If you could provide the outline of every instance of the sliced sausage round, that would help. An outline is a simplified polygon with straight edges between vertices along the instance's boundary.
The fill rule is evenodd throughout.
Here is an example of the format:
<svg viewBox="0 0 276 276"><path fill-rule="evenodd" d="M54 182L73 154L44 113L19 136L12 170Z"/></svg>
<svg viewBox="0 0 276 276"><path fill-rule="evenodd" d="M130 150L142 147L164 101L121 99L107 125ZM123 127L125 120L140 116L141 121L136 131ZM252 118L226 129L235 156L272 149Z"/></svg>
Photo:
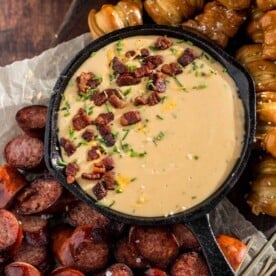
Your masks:
<svg viewBox="0 0 276 276"><path fill-rule="evenodd" d="M38 246L47 245L48 241L48 220L43 216L25 215L27 216L20 216L19 219L21 221L24 237L27 243L34 246Z"/></svg>
<svg viewBox="0 0 276 276"><path fill-rule="evenodd" d="M175 224L173 225L172 226L172 230L175 237L181 249L185 249L198 251L200 247L200 246L196 238L193 233L189 230L190 229L183 224Z"/></svg>
<svg viewBox="0 0 276 276"><path fill-rule="evenodd" d="M29 106L23 107L23 108L17 111L15 118L19 127L28 135L32 137L43 138L46 123L47 111L47 107L42 105L31 105Z"/></svg>
<svg viewBox="0 0 276 276"><path fill-rule="evenodd" d="M74 229L61 227L56 229L53 236L52 249L53 252L55 257L62 266L70 266L74 263L72 255L70 249L70 238L73 232L73 230Z"/></svg>
<svg viewBox="0 0 276 276"><path fill-rule="evenodd" d="M109 256L109 248L107 243L105 240L103 232L99 229L94 229L89 226L80 226L75 229L70 239L69 245L74 262L74 266L84 272L91 272L96 271L102 269L106 266Z"/></svg>
<svg viewBox="0 0 276 276"><path fill-rule="evenodd" d="M148 260L145 259L139 252L134 243L130 241L126 238L124 238L117 242L114 252L115 259L120 263L124 263L130 267L130 268L137 269L142 269L146 268L149 264Z"/></svg>
<svg viewBox="0 0 276 276"><path fill-rule="evenodd" d="M105 275L120 276L132 276L134 275L131 269L126 265L122 263L116 263L107 268L105 272Z"/></svg>
<svg viewBox="0 0 276 276"><path fill-rule="evenodd" d="M195 276L193 275L200 276L205 276L209 275L209 272L208 267L205 261L201 255L199 253L195 252L189 252L181 255L177 259L173 265L171 269L171 276L184 276L182 275L189 276Z"/></svg>
<svg viewBox="0 0 276 276"><path fill-rule="evenodd" d="M164 271L160 269L156 268L149 268L149 269L145 271L145 276L168 276L168 274Z"/></svg>
<svg viewBox="0 0 276 276"><path fill-rule="evenodd" d="M39 270L30 264L23 262L15 262L8 264L5 268L5 275L8 276L40 276L42 275Z"/></svg>
<svg viewBox="0 0 276 276"><path fill-rule="evenodd" d="M46 213L49 208L58 200L62 193L62 187L58 181L53 178L49 177L50 178L40 178L35 180L28 186L21 190L21 192L17 195L16 200L15 208L18 213L24 215L42 213L42 212Z"/></svg>
<svg viewBox="0 0 276 276"><path fill-rule="evenodd" d="M170 264L177 256L179 252L179 248L175 238L169 228L165 227L154 227L136 226L131 228L130 235L130 239L136 246L141 255L147 259L153 264L159 268L163 268Z"/></svg>
<svg viewBox="0 0 276 276"><path fill-rule="evenodd" d="M23 235L22 234L22 229L16 217L10 212L4 209L0 209L0 263L3 262L13 256L20 245L22 240Z"/></svg>
<svg viewBox="0 0 276 276"><path fill-rule="evenodd" d="M28 244L25 242L23 242L13 258L14 261L19 262L25 262L30 264L34 266L38 269L43 272L45 272L49 270L51 264L51 260L47 248L44 246L40 246L36 247Z"/></svg>
<svg viewBox="0 0 276 276"><path fill-rule="evenodd" d="M48 275L53 276L85 276L84 273L80 271L70 267L59 267L55 269Z"/></svg>
<svg viewBox="0 0 276 276"><path fill-rule="evenodd" d="M84 225L88 225L92 227L93 228L105 228L108 224L110 221L108 218L86 204L82 202L78 202L74 207L70 209L67 216L67 220L70 225L75 227Z"/></svg>
<svg viewBox="0 0 276 276"><path fill-rule="evenodd" d="M0 208L4 208L9 206L11 204L12 200L19 190L21 190L25 185L27 183L24 177L17 169L13 167L8 164L3 165L5 166L0 167Z"/></svg>
<svg viewBox="0 0 276 276"><path fill-rule="evenodd" d="M6 161L11 165L19 169L28 170L36 168L40 166L43 162L43 155L44 151L43 146L44 148L43 142L39 139L35 138L25 135L20 135L7 142L9 143L5 146L4 153Z"/></svg>

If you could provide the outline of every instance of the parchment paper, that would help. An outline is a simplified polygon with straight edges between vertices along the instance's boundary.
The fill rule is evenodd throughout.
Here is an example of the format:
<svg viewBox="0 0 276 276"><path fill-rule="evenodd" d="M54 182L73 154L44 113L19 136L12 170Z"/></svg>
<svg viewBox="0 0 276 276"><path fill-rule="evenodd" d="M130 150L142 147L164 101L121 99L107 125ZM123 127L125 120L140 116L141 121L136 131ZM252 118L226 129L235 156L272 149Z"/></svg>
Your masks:
<svg viewBox="0 0 276 276"><path fill-rule="evenodd" d="M7 142L13 137L20 133L20 129L17 126L14 118L17 110L24 106L32 104L47 104L52 92L53 87L61 71L80 50L92 40L90 34L84 34L70 41L61 44L54 48L47 50L40 55L31 59L15 62L4 67L0 67L0 149L2 150ZM238 212L237 208L232 205L226 198L211 213L211 221L213 228L215 234L229 234L245 241L247 241L251 236L255 236L255 242L253 246L250 250L241 268L240 272L247 266L251 259L262 247L267 241L263 233L258 230ZM264 262L262 260L251 275L257 276ZM265 261L267 257L275 253L271 246L270 250L263 259ZM2 152L0 158L1 165L5 162Z"/></svg>

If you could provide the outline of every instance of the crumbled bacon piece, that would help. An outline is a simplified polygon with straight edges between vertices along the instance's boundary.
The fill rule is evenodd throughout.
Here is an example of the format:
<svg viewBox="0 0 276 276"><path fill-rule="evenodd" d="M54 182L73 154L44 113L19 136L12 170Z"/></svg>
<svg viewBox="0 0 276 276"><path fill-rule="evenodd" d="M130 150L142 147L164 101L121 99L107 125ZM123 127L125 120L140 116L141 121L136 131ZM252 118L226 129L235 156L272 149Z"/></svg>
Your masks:
<svg viewBox="0 0 276 276"><path fill-rule="evenodd" d="M129 73L125 73L121 74L117 77L116 82L118 86L126 86L133 85L137 84L141 82L141 79L140 78L136 78L133 74Z"/></svg>
<svg viewBox="0 0 276 276"><path fill-rule="evenodd" d="M142 105L146 105L147 104L147 100L142 97L143 96L139 96L135 97L133 104L136 106Z"/></svg>
<svg viewBox="0 0 276 276"><path fill-rule="evenodd" d="M112 88L107 88L109 89L105 89L104 91L107 95L108 99L111 95L115 95L121 99L123 99L123 97L120 92L116 89Z"/></svg>
<svg viewBox="0 0 276 276"><path fill-rule="evenodd" d="M91 99L94 103L96 106L100 106L104 104L107 100L108 98L107 94L103 91L104 92L98 92L94 93L92 97L91 98Z"/></svg>
<svg viewBox="0 0 276 276"><path fill-rule="evenodd" d="M153 92L148 96L147 101L148 105L151 106L158 104L161 100L161 98L159 94L160 93L153 91L155 92Z"/></svg>
<svg viewBox="0 0 276 276"><path fill-rule="evenodd" d="M104 136L108 134L109 133L111 133L111 130L109 125L98 125L97 128L101 136Z"/></svg>
<svg viewBox="0 0 276 276"><path fill-rule="evenodd" d="M101 82L99 78L95 78L97 77L91 72L82 72L76 79L77 85L79 90L79 94L82 95L86 93L88 89L95 89Z"/></svg>
<svg viewBox="0 0 276 276"><path fill-rule="evenodd" d="M127 67L123 62L119 60L119 58L115 56L112 61L112 68L116 73L121 74L126 73L128 71Z"/></svg>
<svg viewBox="0 0 276 276"><path fill-rule="evenodd" d="M114 167L114 163L113 159L109 156L105 156L107 157L104 157L101 161L106 170L107 171L112 170Z"/></svg>
<svg viewBox="0 0 276 276"><path fill-rule="evenodd" d="M108 99L109 103L115 108L117 108L121 109L125 107L126 106L126 102L118 97L117 95L113 94L109 96Z"/></svg>
<svg viewBox="0 0 276 276"><path fill-rule="evenodd" d="M114 190L115 188L115 180L114 173L112 172L105 172L103 175L102 179L103 181L104 187L108 190Z"/></svg>
<svg viewBox="0 0 276 276"><path fill-rule="evenodd" d="M164 59L163 56L159 55L151 55L153 56L149 56L144 59L143 64L150 68L150 69L154 69L158 67L159 65L163 63Z"/></svg>
<svg viewBox="0 0 276 276"><path fill-rule="evenodd" d="M76 146L69 140L65 138L61 138L60 141L60 146L63 147L65 152L66 152L67 156L71 156L76 150Z"/></svg>
<svg viewBox="0 0 276 276"><path fill-rule="evenodd" d="M133 75L137 78L141 78L147 76L149 76L152 71L148 66L144 65L141 65L143 66L137 68L133 71Z"/></svg>
<svg viewBox="0 0 276 276"><path fill-rule="evenodd" d="M126 126L134 124L140 121L141 121L141 119L140 112L138 111L131 111L124 113L120 118L120 122L122 126Z"/></svg>
<svg viewBox="0 0 276 276"><path fill-rule="evenodd" d="M110 127L107 125L98 125L97 127L100 134L104 140L106 145L107 146L109 147L114 145L116 141L114 136L111 132Z"/></svg>
<svg viewBox="0 0 276 276"><path fill-rule="evenodd" d="M66 165L65 173L67 177L67 183L70 184L74 182L75 181L75 177L77 173L79 170L79 165L74 162L72 163L68 163L67 167Z"/></svg>
<svg viewBox="0 0 276 276"><path fill-rule="evenodd" d="M146 48L142 48L140 51L142 57L146 57L150 55L150 53L148 49Z"/></svg>
<svg viewBox="0 0 276 276"><path fill-rule="evenodd" d="M98 180L102 178L102 174L98 173L82 173L81 177L84 179L91 180Z"/></svg>
<svg viewBox="0 0 276 276"><path fill-rule="evenodd" d="M161 72L157 72L153 74L152 74L149 79L152 80L152 84L149 88L151 89L149 90L153 90L162 93L160 92L165 92L166 88L166 82L164 76Z"/></svg>
<svg viewBox="0 0 276 276"><path fill-rule="evenodd" d="M90 119L89 117L83 108L80 108L77 114L75 114L72 120L72 124L74 129L79 131L80 130L84 128L90 124Z"/></svg>
<svg viewBox="0 0 276 276"><path fill-rule="evenodd" d="M90 161L98 159L100 156L100 154L104 152L102 148L99 146L94 146L88 151L87 156L87 161Z"/></svg>
<svg viewBox="0 0 276 276"><path fill-rule="evenodd" d="M102 174L106 172L106 170L101 160L100 162L96 163L94 163L93 173L96 174L94 173L98 173Z"/></svg>
<svg viewBox="0 0 276 276"><path fill-rule="evenodd" d="M102 183L98 182L93 188L92 190L98 201L99 200L100 200L106 196L107 192L105 188Z"/></svg>
<svg viewBox="0 0 276 276"><path fill-rule="evenodd" d="M100 113L96 118L94 122L97 125L106 125L112 121L114 120L114 114L111 112L107 112L109 113Z"/></svg>
<svg viewBox="0 0 276 276"><path fill-rule="evenodd" d="M170 76L174 76L182 73L183 71L178 63L173 62L173 63L168 64L164 64L161 69L161 71L165 74L169 75Z"/></svg>
<svg viewBox="0 0 276 276"><path fill-rule="evenodd" d="M93 130L86 129L82 134L82 138L86 141L89 142L93 139L94 135L94 134Z"/></svg>
<svg viewBox="0 0 276 276"><path fill-rule="evenodd" d="M162 37L158 37L154 45L155 47L156 48L162 50L163 50L167 49L173 45L172 39L171 41L169 38L168 38L164 36Z"/></svg>
<svg viewBox="0 0 276 276"><path fill-rule="evenodd" d="M190 48L186 48L183 53L178 59L179 60L177 60L179 64L180 64L184 67L193 62L197 57Z"/></svg>
<svg viewBox="0 0 276 276"><path fill-rule="evenodd" d="M129 58L135 56L136 52L134 50L130 50L126 52L125 55L125 56Z"/></svg>

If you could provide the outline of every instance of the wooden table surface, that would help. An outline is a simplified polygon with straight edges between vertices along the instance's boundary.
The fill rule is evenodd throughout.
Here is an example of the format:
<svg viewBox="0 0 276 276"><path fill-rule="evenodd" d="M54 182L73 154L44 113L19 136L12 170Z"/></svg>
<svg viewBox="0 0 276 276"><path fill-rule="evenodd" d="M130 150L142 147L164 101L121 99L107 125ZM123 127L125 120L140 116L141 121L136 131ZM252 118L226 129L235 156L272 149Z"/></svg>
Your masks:
<svg viewBox="0 0 276 276"><path fill-rule="evenodd" d="M45 1L31 0L20 1L16 0L0 0L0 66L3 66L14 61L32 57L51 47L89 31L87 24L87 17L88 13L91 8L99 9L102 4L106 3L107 1L80 0L49 0ZM232 203L238 207L241 213L268 237L276 230L276 219L265 215L256 216L252 214L244 199L245 195L248 191L248 178L244 175L239 182L233 189L228 196ZM107 2L111 3L117 1L109 1Z"/></svg>

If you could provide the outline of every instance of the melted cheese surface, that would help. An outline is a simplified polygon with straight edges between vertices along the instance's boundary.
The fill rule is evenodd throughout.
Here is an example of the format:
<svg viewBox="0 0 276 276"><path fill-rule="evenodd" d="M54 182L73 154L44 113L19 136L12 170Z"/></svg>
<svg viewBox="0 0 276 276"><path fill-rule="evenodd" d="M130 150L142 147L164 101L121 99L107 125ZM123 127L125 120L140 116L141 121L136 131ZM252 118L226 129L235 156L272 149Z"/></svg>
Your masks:
<svg viewBox="0 0 276 276"><path fill-rule="evenodd" d="M107 196L98 202L120 212L138 216L165 216L185 210L201 202L208 197L222 184L233 168L242 150L244 134L244 110L234 82L223 67L200 49L186 42L173 39L174 43L169 49L156 51L150 50L151 55L163 55L165 63L175 62L185 48L191 48L199 57L192 63L183 68L183 72L175 78L167 76L167 87L165 92L160 94L162 101L152 107L147 105L139 107L133 105L133 99L139 95L147 95L151 93L146 89L148 80L144 77L140 84L130 86L118 87L111 75L110 63L115 55L130 67L140 66L139 59L125 58L125 52L132 50L138 52L143 48L148 48L154 44L158 36L146 36L144 37L132 37L113 43L94 53L85 61L75 73L65 90L58 117L59 138L63 137L71 140L75 145L79 145L76 152L72 156L68 157L62 148L62 159L67 163L76 161L80 168L75 178L83 190L93 197L92 188L99 181L92 181L81 178L82 172L92 172L94 161L87 161L87 152L92 146L100 143L98 139L83 145L81 135L84 130L76 131L72 130L72 118L80 108L84 108L92 119L96 118L98 114L110 111L114 112L115 118L110 125L113 133L116 137L116 144L112 147L105 147L108 155L112 156L115 165L114 170L117 187L114 191L108 191ZM80 99L75 79L83 72L92 72L97 76L101 77L102 81L98 88L101 91L107 88L118 88L125 97L128 105L122 109L115 109L110 105L94 106L93 102L88 99ZM121 126L119 118L124 113L131 110L139 110L142 119L139 123L125 127ZM123 151L122 144L128 144L134 153ZM96 127L92 125L85 128L97 132Z"/></svg>

